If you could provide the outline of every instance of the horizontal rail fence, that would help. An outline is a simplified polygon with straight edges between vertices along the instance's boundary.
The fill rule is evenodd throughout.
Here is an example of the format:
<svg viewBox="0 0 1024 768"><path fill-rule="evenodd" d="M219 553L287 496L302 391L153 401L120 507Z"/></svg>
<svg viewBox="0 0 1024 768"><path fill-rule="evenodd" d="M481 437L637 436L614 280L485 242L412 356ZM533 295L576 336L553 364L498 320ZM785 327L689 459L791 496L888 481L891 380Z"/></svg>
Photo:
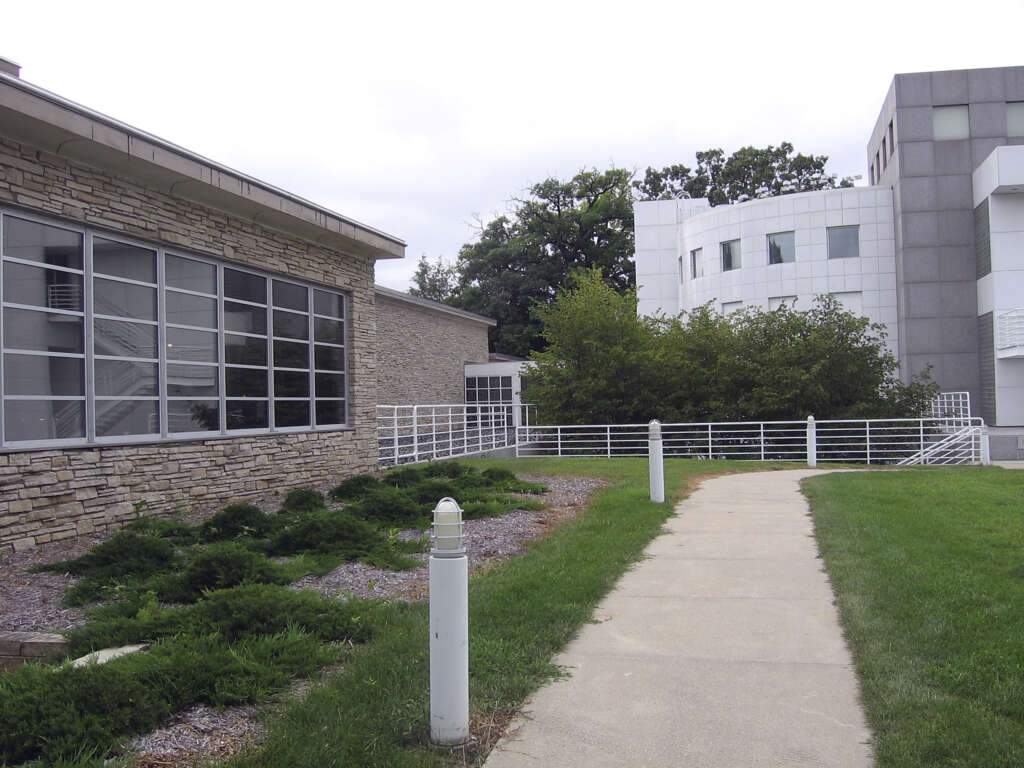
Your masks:
<svg viewBox="0 0 1024 768"><path fill-rule="evenodd" d="M377 427L379 462L380 466L389 466L470 455L513 446L516 435L512 408L507 405L441 405L377 406Z"/></svg>
<svg viewBox="0 0 1024 768"><path fill-rule="evenodd" d="M814 422L814 440L817 462L845 462L875 464L951 463L981 463L985 433L984 423L980 418L938 418L873 420L829 420ZM809 433L807 421L771 421L761 422L662 424L663 450L666 457L712 458L717 459L806 461L808 457ZM580 425L518 426L516 438L517 455L521 457L553 456L580 457L647 456L648 424L625 424L621 425Z"/></svg>

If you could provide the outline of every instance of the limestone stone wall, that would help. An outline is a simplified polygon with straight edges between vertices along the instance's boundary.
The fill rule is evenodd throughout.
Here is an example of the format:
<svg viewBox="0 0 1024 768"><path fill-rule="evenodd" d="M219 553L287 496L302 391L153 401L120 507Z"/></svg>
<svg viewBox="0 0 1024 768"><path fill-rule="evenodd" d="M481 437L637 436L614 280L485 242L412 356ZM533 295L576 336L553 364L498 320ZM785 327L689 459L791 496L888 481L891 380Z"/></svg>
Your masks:
<svg viewBox="0 0 1024 768"><path fill-rule="evenodd" d="M484 323L378 294L377 299L378 403L391 405L464 403L465 399L464 364L468 362L488 362L488 326Z"/></svg>
<svg viewBox="0 0 1024 768"><path fill-rule="evenodd" d="M114 526L136 515L139 501L150 511L159 512L193 504L216 505L229 499L262 495L273 489L329 483L342 476L376 467L375 407L376 403L375 312L372 258L344 253L200 205L146 189L143 185L0 138L0 203L233 262L340 288L351 295L349 363L351 429L329 432L217 438L141 445L0 453L0 552Z"/></svg>

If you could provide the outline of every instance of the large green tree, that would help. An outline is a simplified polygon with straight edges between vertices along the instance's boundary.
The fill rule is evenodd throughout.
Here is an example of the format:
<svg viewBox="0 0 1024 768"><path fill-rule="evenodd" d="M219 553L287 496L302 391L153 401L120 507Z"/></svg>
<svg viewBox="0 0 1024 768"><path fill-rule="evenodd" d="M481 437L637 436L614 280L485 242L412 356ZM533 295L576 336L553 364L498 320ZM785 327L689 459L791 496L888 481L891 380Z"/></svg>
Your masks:
<svg viewBox="0 0 1024 768"><path fill-rule="evenodd" d="M584 170L566 181L550 178L532 186L525 197L513 201L511 211L482 225L478 238L462 247L453 265L421 259L413 280L411 293L489 316L498 322L491 331L490 342L494 351L524 356L545 346L540 323L531 309L549 305L575 269L599 268L607 285L621 293L635 285L633 214L633 199L667 199L683 196L709 198L713 205L764 196L850 185L850 179L838 180L825 172L826 156L794 154L792 145L785 141L778 147L744 147L727 157L721 148L697 152L695 170L681 164L659 169L648 168L641 180L625 169Z"/></svg>
<svg viewBox="0 0 1024 768"><path fill-rule="evenodd" d="M683 164L673 164L660 169L648 167L642 178L632 183L640 199L708 198L712 206L757 198L839 187L853 186L853 180L847 176L841 179L826 172L827 156L795 153L792 143L783 142L777 147L770 145L764 148L742 147L727 158L721 148L696 152L697 163L694 170Z"/></svg>
<svg viewBox="0 0 1024 768"><path fill-rule="evenodd" d="M814 415L818 418L878 418L916 416L924 411L938 388L925 375L906 385L899 380L897 362L885 344L885 328L847 311L832 297L823 295L810 310L798 311L785 307L770 312L754 308L724 316L705 306L677 318L637 318L635 292L614 292L595 270L576 273L574 287L561 291L553 303L535 310L548 348L532 355L535 365L527 377L529 396L547 423L643 423L654 417L671 422L789 420Z"/></svg>

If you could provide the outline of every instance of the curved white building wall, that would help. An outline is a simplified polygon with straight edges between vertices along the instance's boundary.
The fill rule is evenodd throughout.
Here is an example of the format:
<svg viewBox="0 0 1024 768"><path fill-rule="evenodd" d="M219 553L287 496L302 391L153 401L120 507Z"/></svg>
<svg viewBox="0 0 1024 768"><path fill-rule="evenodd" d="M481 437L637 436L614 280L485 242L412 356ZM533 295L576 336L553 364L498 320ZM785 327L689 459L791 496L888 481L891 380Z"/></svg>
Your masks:
<svg viewBox="0 0 1024 768"><path fill-rule="evenodd" d="M849 309L887 327L889 346L898 355L898 321L892 192L886 187L859 187L788 195L711 208L702 200L654 201L635 204L636 258L639 310L642 315L675 314L710 302L718 311L727 312L750 306L773 309L784 302L806 310L820 294L832 293ZM828 228L855 226L859 243L855 258L828 258ZM768 235L791 232L794 246L792 263L769 264ZM731 271L723 270L722 243L736 240L740 243L739 266ZM698 251L698 276L691 275L692 251Z"/></svg>

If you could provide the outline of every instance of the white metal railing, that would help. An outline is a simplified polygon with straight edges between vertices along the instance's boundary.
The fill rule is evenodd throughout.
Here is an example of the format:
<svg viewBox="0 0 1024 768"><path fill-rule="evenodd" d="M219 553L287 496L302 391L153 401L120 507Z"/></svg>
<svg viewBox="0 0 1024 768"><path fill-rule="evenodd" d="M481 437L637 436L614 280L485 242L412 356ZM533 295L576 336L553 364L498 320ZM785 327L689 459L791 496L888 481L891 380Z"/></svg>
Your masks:
<svg viewBox="0 0 1024 768"><path fill-rule="evenodd" d="M1009 351L1018 350L1020 354L1024 354L1024 308L1019 308L1001 313L997 316L996 343L997 350L1004 350Z"/></svg>
<svg viewBox="0 0 1024 768"><path fill-rule="evenodd" d="M72 283L66 283L64 284L52 284L47 286L47 307L53 309L81 311L83 307L82 302L82 289L80 285Z"/></svg>
<svg viewBox="0 0 1024 768"><path fill-rule="evenodd" d="M972 425L964 427L947 435L941 439L928 445L920 450L898 462L899 466L906 466L922 464L927 465L936 464L938 465L988 463L986 447L987 435L983 426Z"/></svg>
<svg viewBox="0 0 1024 768"><path fill-rule="evenodd" d="M922 452L964 428L975 428L977 437L969 443L969 460L963 460L965 448L959 444L957 456L935 453L929 463L983 463L983 443L987 441L984 422L979 418L922 418L916 419L840 420L817 421L810 430L806 421L662 424L664 456L719 459L808 461L809 455L818 462L843 462L877 464L897 464ZM520 457L552 456L579 457L648 456L648 424L619 425L579 425L519 426L516 430L516 454Z"/></svg>
<svg viewBox="0 0 1024 768"><path fill-rule="evenodd" d="M517 418L514 406L507 404L472 405L454 404L434 404L430 405L377 405L377 427L379 462L381 466L388 466L469 455L514 446Z"/></svg>
<svg viewBox="0 0 1024 768"><path fill-rule="evenodd" d="M930 404L928 414L930 418L961 419L969 419L971 414L970 397L969 392L963 391L943 392L935 396Z"/></svg>

